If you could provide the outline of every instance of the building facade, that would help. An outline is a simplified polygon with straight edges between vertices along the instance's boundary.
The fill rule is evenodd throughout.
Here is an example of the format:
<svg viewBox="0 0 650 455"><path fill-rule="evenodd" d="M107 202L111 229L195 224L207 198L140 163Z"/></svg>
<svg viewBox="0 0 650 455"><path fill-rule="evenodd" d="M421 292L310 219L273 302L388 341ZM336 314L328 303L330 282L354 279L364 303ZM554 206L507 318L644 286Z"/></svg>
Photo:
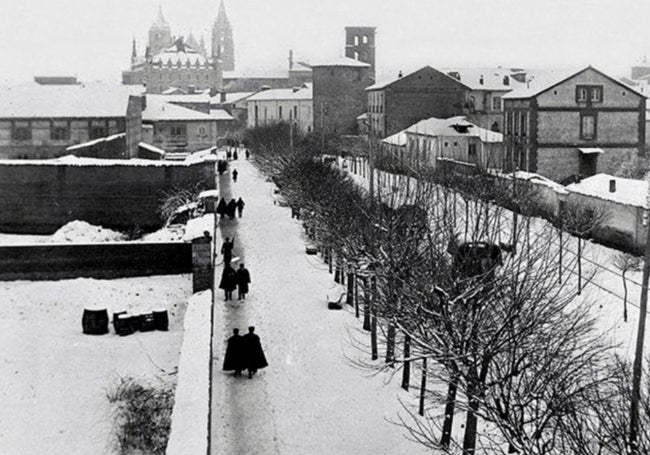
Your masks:
<svg viewBox="0 0 650 455"><path fill-rule="evenodd" d="M215 61L220 60L224 71L235 71L235 53L232 27L226 13L223 0L221 0L217 17L212 29L212 57Z"/></svg>
<svg viewBox="0 0 650 455"><path fill-rule="evenodd" d="M4 89L0 95L3 101L0 105L0 159L27 159L50 158L65 154L67 147L122 133L126 134L123 148L116 152L116 158L131 158L137 156L137 144L141 141L143 97L137 95L133 87L97 85L82 85L48 86L32 85Z"/></svg>
<svg viewBox="0 0 650 455"><path fill-rule="evenodd" d="M248 127L255 127L274 124L283 122L287 123L291 123L297 128L304 132L311 131L313 124L313 106L312 87L306 83L303 87L292 89L274 89L264 90L253 95L247 98L248 114Z"/></svg>
<svg viewBox="0 0 650 455"><path fill-rule="evenodd" d="M360 61L370 65L370 77L375 81L376 69L376 57L375 48L376 28L364 26L350 26L345 28L346 36L345 57Z"/></svg>
<svg viewBox="0 0 650 455"><path fill-rule="evenodd" d="M444 118L462 114L469 91L467 87L452 77L429 66L427 66L410 74L382 83L374 84L366 89L368 101L367 110L370 131L375 137L382 138L393 135L421 120L432 117Z"/></svg>
<svg viewBox="0 0 650 455"><path fill-rule="evenodd" d="M314 131L322 131L326 134L343 135L357 135L357 117L366 112L367 100L365 89L373 83L370 65L354 59L343 58L335 61L313 65L313 114L314 120L313 127Z"/></svg>
<svg viewBox="0 0 650 455"><path fill-rule="evenodd" d="M563 77L553 73L546 78L539 77L529 85L504 95L505 141L506 152L503 167L507 170L519 169L537 173L556 181L561 181L575 175L584 177L602 173L615 173L622 163L632 159L645 150L645 96L626 85L592 67L588 67L580 71Z"/></svg>

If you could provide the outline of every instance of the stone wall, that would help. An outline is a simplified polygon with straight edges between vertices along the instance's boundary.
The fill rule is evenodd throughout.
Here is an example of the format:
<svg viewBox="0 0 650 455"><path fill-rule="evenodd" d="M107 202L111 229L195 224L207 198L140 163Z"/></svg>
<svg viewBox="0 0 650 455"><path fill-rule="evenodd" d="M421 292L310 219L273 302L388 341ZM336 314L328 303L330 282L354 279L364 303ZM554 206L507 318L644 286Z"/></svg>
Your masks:
<svg viewBox="0 0 650 455"><path fill-rule="evenodd" d="M0 162L0 231L7 232L42 234L51 234L64 224L74 220L82 220L92 224L122 231L128 231L137 227L144 230L153 230L162 226L163 221L158 211L165 194L174 188L201 186L206 189L216 188L214 162L208 161L190 165L157 161L147 165L130 164L124 160L88 165L77 165L40 161L26 161Z"/></svg>

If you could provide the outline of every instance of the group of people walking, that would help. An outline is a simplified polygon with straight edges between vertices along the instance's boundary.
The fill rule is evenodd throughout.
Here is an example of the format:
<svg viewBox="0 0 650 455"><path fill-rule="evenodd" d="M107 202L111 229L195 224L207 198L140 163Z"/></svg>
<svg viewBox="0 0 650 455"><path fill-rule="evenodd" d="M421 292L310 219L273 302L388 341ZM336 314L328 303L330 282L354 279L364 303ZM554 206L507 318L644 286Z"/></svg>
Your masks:
<svg viewBox="0 0 650 455"><path fill-rule="evenodd" d="M241 197L237 201L233 198L228 202L222 197L219 202L216 209L217 214L219 214L222 220L227 215L232 221L235 217L237 212L239 218L243 217L242 216L245 203Z"/></svg>
<svg viewBox="0 0 650 455"><path fill-rule="evenodd" d="M247 294L249 290L249 285L251 282L249 270L245 268L244 262L240 264L237 270L234 269L230 263L224 265L224 267L219 287L224 290L225 296L225 301L233 300L233 293L236 288L238 291L238 300L245 300Z"/></svg>
<svg viewBox="0 0 650 455"><path fill-rule="evenodd" d="M248 377L251 378L260 369L267 367L268 363L261 345L260 337L254 333L256 327L250 326L246 335L240 336L238 327L233 329L233 334L228 340L223 366L223 371L234 371L234 376L241 376L242 370L248 370Z"/></svg>

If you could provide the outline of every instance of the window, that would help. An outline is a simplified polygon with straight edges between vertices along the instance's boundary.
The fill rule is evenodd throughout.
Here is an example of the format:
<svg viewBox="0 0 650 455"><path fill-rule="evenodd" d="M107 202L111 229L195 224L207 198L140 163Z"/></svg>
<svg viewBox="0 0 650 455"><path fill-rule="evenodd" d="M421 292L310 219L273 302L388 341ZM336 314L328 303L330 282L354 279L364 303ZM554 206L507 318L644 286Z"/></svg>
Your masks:
<svg viewBox="0 0 650 455"><path fill-rule="evenodd" d="M602 100L602 87L592 87L591 90L591 101L594 102L601 102Z"/></svg>
<svg viewBox="0 0 650 455"><path fill-rule="evenodd" d="M53 122L50 127L50 139L56 141L60 141L69 139L69 130L67 122Z"/></svg>
<svg viewBox="0 0 650 455"><path fill-rule="evenodd" d="M586 102L597 103L601 103L603 100L603 86L587 85L580 85L576 87L576 101L582 103Z"/></svg>
<svg viewBox="0 0 650 455"><path fill-rule="evenodd" d="M496 111L500 111L501 109L501 97L499 96L493 96L492 99L492 109Z"/></svg>
<svg viewBox="0 0 650 455"><path fill-rule="evenodd" d="M185 125L172 125L170 128L172 138L173 137L181 137L186 135L186 129Z"/></svg>
<svg viewBox="0 0 650 455"><path fill-rule="evenodd" d="M354 45L357 46L359 45L359 37L360 36L356 35L354 37Z"/></svg>
<svg viewBox="0 0 650 455"><path fill-rule="evenodd" d="M362 39L362 43L364 44L368 44L368 36L366 35L364 35Z"/></svg>
<svg viewBox="0 0 650 455"><path fill-rule="evenodd" d="M207 132L206 133L206 128L204 126L200 126L202 127L199 127L199 135L205 136Z"/></svg>
<svg viewBox="0 0 650 455"><path fill-rule="evenodd" d="M90 135L90 139L96 139L105 137L108 135L106 130L105 128L100 126L101 127L92 127L91 130Z"/></svg>
<svg viewBox="0 0 650 455"><path fill-rule="evenodd" d="M477 155L476 144L472 143L468 144L468 157L469 161L476 161Z"/></svg>
<svg viewBox="0 0 650 455"><path fill-rule="evenodd" d="M278 113L279 119L282 119L283 117L283 111L282 106L279 106L278 109Z"/></svg>
<svg viewBox="0 0 650 455"><path fill-rule="evenodd" d="M458 146L458 142L455 141L453 144L455 147Z"/></svg>
<svg viewBox="0 0 650 455"><path fill-rule="evenodd" d="M581 139L586 140L594 140L596 137L596 117L592 113L588 115L583 115L581 118L581 130L580 135Z"/></svg>
<svg viewBox="0 0 650 455"><path fill-rule="evenodd" d="M298 107L296 106L294 106L294 113L293 115L294 119L297 119L298 115Z"/></svg>
<svg viewBox="0 0 650 455"><path fill-rule="evenodd" d="M577 101L580 102L586 102L588 97L588 89L585 87L578 87L577 90Z"/></svg>
<svg viewBox="0 0 650 455"><path fill-rule="evenodd" d="M32 139L32 131L30 126L28 122L16 122L13 129L12 134L12 139L19 141L26 141Z"/></svg>
<svg viewBox="0 0 650 455"><path fill-rule="evenodd" d="M354 54L354 58L355 60L359 60L359 52L355 51Z"/></svg>

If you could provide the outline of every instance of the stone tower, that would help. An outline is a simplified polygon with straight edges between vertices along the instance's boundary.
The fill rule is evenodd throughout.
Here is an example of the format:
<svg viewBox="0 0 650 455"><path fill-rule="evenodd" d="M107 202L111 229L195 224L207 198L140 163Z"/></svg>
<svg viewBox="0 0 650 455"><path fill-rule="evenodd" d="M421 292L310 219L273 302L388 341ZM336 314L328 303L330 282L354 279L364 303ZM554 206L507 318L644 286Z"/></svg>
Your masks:
<svg viewBox="0 0 650 455"><path fill-rule="evenodd" d="M223 0L221 0L217 17L212 29L212 58L221 60L221 66L224 71L234 71L235 65L234 44L231 25L227 17Z"/></svg>
<svg viewBox="0 0 650 455"><path fill-rule="evenodd" d="M172 45L171 29L164 18L161 5L159 7L158 16L149 30L149 41L148 46L150 54L154 55L167 48Z"/></svg>
<svg viewBox="0 0 650 455"><path fill-rule="evenodd" d="M346 39L345 56L371 65L371 70L370 72L372 79L375 79L375 41L376 27L354 26L345 27L346 33Z"/></svg>

